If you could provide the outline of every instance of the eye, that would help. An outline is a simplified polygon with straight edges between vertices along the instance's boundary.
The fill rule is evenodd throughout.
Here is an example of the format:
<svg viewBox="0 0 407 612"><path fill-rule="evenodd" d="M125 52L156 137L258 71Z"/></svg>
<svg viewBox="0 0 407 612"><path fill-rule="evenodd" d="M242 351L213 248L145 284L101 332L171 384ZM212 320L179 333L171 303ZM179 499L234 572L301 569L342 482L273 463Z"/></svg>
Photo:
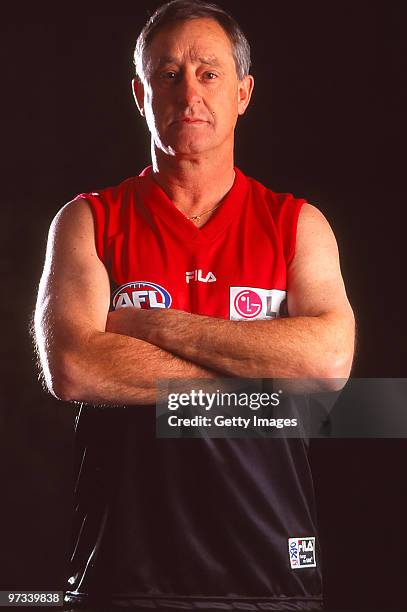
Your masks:
<svg viewBox="0 0 407 612"><path fill-rule="evenodd" d="M216 79L218 75L217 74L213 72L208 71L204 73L206 78L209 80L214 80Z"/></svg>
<svg viewBox="0 0 407 612"><path fill-rule="evenodd" d="M177 74L175 71L168 71L161 73L160 77L167 80L172 80L176 78Z"/></svg>

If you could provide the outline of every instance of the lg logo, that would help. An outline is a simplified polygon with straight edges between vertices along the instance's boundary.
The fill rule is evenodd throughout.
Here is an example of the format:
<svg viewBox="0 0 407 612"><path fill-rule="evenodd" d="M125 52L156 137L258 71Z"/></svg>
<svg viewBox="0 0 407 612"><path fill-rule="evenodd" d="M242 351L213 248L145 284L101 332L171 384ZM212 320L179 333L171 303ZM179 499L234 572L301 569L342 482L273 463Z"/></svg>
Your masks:
<svg viewBox="0 0 407 612"><path fill-rule="evenodd" d="M280 308L286 297L286 291L275 289L267 289L248 287L230 287L230 320L274 319L280 315Z"/></svg>
<svg viewBox="0 0 407 612"><path fill-rule="evenodd" d="M259 295L255 292L251 290L247 289L240 292L236 295L234 302L234 307L237 313L244 318L254 318L261 312L262 306L262 301Z"/></svg>

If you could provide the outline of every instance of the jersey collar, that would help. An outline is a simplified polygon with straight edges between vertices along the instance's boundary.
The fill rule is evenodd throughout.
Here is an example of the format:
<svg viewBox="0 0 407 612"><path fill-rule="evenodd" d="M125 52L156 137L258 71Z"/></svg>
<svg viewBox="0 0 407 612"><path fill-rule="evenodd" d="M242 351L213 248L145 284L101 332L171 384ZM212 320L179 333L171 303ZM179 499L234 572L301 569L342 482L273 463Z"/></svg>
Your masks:
<svg viewBox="0 0 407 612"><path fill-rule="evenodd" d="M192 240L200 243L214 241L234 220L238 218L246 197L249 185L248 178L235 166L235 177L233 185L224 197L220 206L214 212L210 218L200 229L176 208L172 201L161 187L153 179L152 165L149 165L138 176L143 179L141 182L144 205L149 208L152 214L160 217L184 240Z"/></svg>

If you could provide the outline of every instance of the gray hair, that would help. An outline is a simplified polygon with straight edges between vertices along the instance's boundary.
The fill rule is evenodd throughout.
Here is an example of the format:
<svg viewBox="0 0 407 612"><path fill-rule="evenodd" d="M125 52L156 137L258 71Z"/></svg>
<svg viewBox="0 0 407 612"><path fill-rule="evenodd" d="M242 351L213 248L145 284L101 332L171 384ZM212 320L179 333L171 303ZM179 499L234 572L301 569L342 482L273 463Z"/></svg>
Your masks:
<svg viewBox="0 0 407 612"><path fill-rule="evenodd" d="M148 20L142 30L137 40L134 55L134 62L138 78L142 80L144 73L144 55L155 34L168 25L192 19L211 18L218 22L228 36L232 46L238 79L242 80L249 72L251 63L250 56L250 46L246 37L237 22L225 11L215 4L197 0L173 0L160 6Z"/></svg>

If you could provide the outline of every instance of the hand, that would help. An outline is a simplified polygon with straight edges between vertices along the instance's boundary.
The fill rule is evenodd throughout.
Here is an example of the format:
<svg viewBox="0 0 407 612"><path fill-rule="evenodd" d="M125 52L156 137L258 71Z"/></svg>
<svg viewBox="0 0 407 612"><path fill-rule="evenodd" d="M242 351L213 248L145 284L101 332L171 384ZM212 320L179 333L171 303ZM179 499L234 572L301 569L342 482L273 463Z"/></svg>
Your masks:
<svg viewBox="0 0 407 612"><path fill-rule="evenodd" d="M106 323L106 327L105 331L112 333L130 336L133 336L133 321L136 308L125 307L127 308L119 308L118 310L114 311L108 313Z"/></svg>
<svg viewBox="0 0 407 612"><path fill-rule="evenodd" d="M177 319L188 314L186 313L172 309L143 309L131 307L124 307L108 313L106 325L106 331L113 333L125 335L151 342L162 325L168 325L170 320Z"/></svg>

